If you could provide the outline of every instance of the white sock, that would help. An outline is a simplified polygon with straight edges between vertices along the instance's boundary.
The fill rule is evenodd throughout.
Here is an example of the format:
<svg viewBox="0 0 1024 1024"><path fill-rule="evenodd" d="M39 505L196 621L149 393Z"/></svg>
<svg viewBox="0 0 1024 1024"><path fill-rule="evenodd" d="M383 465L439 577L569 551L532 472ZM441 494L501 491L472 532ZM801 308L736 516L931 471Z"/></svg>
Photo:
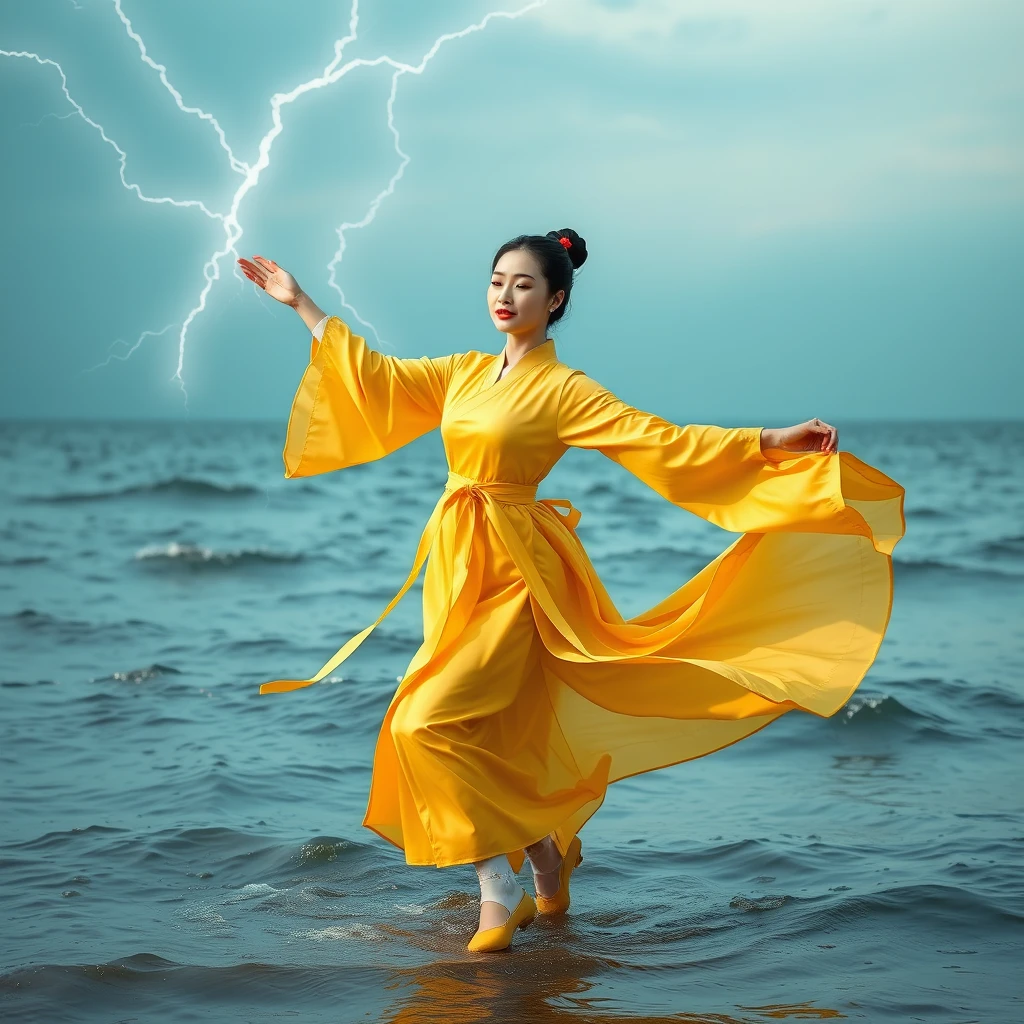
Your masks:
<svg viewBox="0 0 1024 1024"><path fill-rule="evenodd" d="M505 907L510 914L516 909L522 898L523 890L513 875L507 856L500 855L475 864L481 889L481 902L490 901L498 903Z"/></svg>

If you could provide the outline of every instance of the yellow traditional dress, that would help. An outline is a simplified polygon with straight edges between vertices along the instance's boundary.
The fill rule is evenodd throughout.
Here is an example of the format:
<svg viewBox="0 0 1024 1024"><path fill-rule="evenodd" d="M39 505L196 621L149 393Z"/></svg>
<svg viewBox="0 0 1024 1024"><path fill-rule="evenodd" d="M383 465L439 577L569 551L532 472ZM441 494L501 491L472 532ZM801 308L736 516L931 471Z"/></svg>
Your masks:
<svg viewBox="0 0 1024 1024"><path fill-rule="evenodd" d="M434 358L400 358L379 353L334 316L317 343L292 405L284 451L286 477L303 477L377 460L440 425L450 473L422 535L411 573L376 621L350 640L313 678L264 683L261 693L300 688L328 676L390 611L426 565L423 592L424 639L400 681L379 733L364 825L403 850L409 864L447 866L506 854L518 871L525 847L553 832L561 852L601 804L610 782L707 754L748 736L794 708L829 717L846 703L876 656L892 609L892 549L905 531L902 487L846 452L765 458L760 449L760 429L678 425L630 406L582 372L559 362L552 338L532 349L501 378L504 356L475 351ZM626 620L617 610L574 531L581 514L565 499L536 499L537 486L570 446L598 450L670 501L730 531L744 534L708 566L650 610Z"/></svg>

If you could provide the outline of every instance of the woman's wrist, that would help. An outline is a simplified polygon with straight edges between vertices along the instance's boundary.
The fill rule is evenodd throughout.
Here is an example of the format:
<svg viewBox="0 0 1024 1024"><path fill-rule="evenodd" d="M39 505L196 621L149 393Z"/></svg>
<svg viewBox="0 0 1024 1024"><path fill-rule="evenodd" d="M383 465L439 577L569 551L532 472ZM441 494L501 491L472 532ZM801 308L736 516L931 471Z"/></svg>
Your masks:
<svg viewBox="0 0 1024 1024"><path fill-rule="evenodd" d="M760 446L762 453L767 450L779 447L779 430L776 428L762 428L760 435Z"/></svg>
<svg viewBox="0 0 1024 1024"><path fill-rule="evenodd" d="M325 313L319 308L307 294L300 289L294 301L290 304L303 321L306 327L311 331L325 317Z"/></svg>

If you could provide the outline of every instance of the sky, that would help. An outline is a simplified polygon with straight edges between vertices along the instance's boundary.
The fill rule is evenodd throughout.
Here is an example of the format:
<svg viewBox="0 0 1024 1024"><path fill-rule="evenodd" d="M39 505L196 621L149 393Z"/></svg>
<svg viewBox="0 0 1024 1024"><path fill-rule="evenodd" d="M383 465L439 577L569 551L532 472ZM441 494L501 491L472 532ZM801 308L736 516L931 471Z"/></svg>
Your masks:
<svg viewBox="0 0 1024 1024"><path fill-rule="evenodd" d="M1024 4L1010 0L553 0L441 44L419 74L413 71L440 36L480 23L490 11L515 12L528 0L363 1L341 61L389 57L409 68L396 81L392 119L409 162L367 225L346 231L339 262L339 225L362 222L403 163L387 120L395 65L361 65L280 105L280 131L274 133L273 99L321 76L350 28L350 1L180 0L33 0L0 10L0 49L59 63L71 96L120 153L67 101L57 67L25 56L0 56L0 181L4 230L0 348L0 418L284 419L309 354L308 334L296 315L234 276L230 254L200 302L236 196L239 253L267 255L292 272L324 310L343 316L383 352L405 357L502 348L484 302L491 256L511 235L572 227L586 238L590 257L577 278L570 312L555 333L557 353L632 404L680 422L778 426L803 420L1020 418L1024 359Z"/></svg>

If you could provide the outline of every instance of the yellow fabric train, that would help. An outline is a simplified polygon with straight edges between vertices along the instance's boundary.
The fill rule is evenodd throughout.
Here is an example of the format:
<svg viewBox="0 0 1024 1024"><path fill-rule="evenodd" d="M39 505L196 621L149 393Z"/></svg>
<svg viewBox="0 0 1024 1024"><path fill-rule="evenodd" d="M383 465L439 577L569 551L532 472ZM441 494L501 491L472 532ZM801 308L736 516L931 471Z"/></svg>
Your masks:
<svg viewBox="0 0 1024 1024"><path fill-rule="evenodd" d="M459 865L506 853L518 871L524 847L553 832L561 851L601 804L610 782L713 752L748 736L794 708L829 717L846 703L876 656L892 609L892 549L905 531L902 487L846 452L767 458L760 450L760 429L680 426L627 405L586 375L558 361L553 338L526 353L502 378L503 356L475 351L435 358L398 358L375 351L336 317L330 319L293 400L284 452L285 476L303 477L377 460L440 425L449 468L449 480L425 527L407 580L379 618L351 640L312 678L265 683L260 693L289 691L319 681L335 670L403 596L427 562L423 588L424 640L402 677L379 733L364 825L403 850L409 864ZM627 620L618 612L574 531L580 514L567 500L536 499L536 487L570 446L598 450L677 505L742 536L699 573L651 609Z"/></svg>

